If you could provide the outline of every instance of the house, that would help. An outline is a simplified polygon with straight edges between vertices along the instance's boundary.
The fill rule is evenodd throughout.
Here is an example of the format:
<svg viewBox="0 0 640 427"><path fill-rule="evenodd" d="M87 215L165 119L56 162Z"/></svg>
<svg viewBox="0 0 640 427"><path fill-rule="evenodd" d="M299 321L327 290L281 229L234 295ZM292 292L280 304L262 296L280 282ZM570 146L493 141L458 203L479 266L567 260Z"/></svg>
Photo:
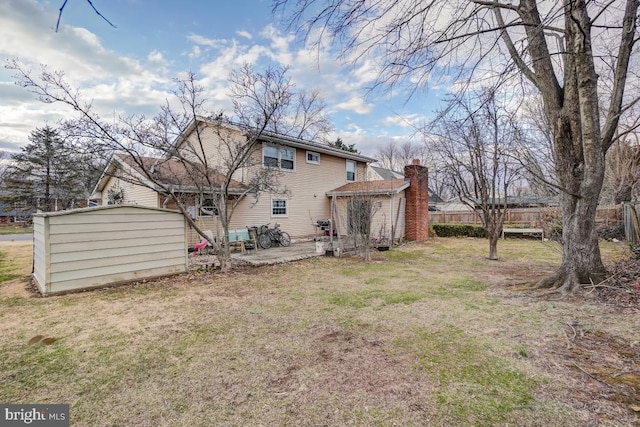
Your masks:
<svg viewBox="0 0 640 427"><path fill-rule="evenodd" d="M231 228L277 223L294 238L313 237L317 231L318 221L327 220L337 213L337 200L346 198L353 190L348 184L357 186L366 181L367 165L375 160L359 154L338 149L331 146L263 131L250 158L234 173L230 188L231 197L238 197L238 203L231 220ZM131 156L119 154L112 158L95 188L92 198L100 205L115 203L135 204L156 208L175 208L171 200L157 192L149 174L176 192L184 195L189 212L200 228L213 230L217 235L221 234L220 224L211 205L212 195L202 194L190 179L183 163L173 158L143 158L134 160ZM193 121L175 141L175 148L183 157L190 156L205 158L211 167L211 180L221 179L222 175L216 176L216 165L222 165L224 160L223 150L233 141L242 143L247 137L240 127L230 123L199 118ZM393 204L385 207L387 226L404 224L404 211L400 212L397 204L412 183L405 185L404 177L387 189L385 184L372 184L371 191L382 201L393 194ZM267 192L250 192L250 182L257 174L267 169L274 172L281 191ZM341 221L340 233L348 233L347 221ZM189 239L191 243L199 238L192 232ZM201 144L197 144L196 134L200 135Z"/></svg>
<svg viewBox="0 0 640 427"><path fill-rule="evenodd" d="M4 224L9 223L24 223L30 219L32 215L31 209L27 208L25 203L15 203L10 205L5 203L0 202L0 223Z"/></svg>

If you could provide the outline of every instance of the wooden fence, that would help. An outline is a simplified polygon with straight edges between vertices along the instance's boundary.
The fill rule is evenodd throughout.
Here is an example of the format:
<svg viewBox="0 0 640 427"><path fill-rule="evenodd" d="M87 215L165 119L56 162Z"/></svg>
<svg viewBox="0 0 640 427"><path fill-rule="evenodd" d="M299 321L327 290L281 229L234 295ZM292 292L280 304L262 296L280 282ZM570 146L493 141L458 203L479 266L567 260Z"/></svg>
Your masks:
<svg viewBox="0 0 640 427"><path fill-rule="evenodd" d="M624 225L625 233L625 237L627 241L634 243L638 243L640 240L640 226L638 214L640 214L640 204L630 203L624 203L622 210L622 218Z"/></svg>
<svg viewBox="0 0 640 427"><path fill-rule="evenodd" d="M515 225L530 227L540 226L544 223L556 218L560 218L560 208L537 208L519 208L509 209L506 214L505 223ZM429 222L434 223L450 223L481 224L480 214L476 211L433 211L429 213ZM622 221L622 210L621 206L603 206L597 208L596 219L596 224L606 226L618 224Z"/></svg>

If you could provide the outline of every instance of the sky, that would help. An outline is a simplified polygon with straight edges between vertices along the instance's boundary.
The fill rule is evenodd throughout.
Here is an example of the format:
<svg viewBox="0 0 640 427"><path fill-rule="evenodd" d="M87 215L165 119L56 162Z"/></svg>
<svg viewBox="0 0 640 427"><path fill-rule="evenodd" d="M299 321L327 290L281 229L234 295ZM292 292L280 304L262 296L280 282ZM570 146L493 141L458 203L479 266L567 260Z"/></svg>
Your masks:
<svg viewBox="0 0 640 427"><path fill-rule="evenodd" d="M412 125L424 123L433 113L441 93L434 89L409 99L404 93L372 92L367 90L376 76L374 58L365 58L354 66L340 62L334 52L310 48L288 31L280 16L273 16L270 0L92 0L93 5L116 27L111 26L95 13L86 0L68 0L61 18L59 30L54 32L59 10L65 0L0 0L0 56L3 62L0 71L0 151L16 152L28 142L28 136L36 127L55 126L57 121L73 116L73 111L63 105L42 103L29 91L16 85L13 71L5 69L6 60L17 59L36 72L42 63L51 71L63 71L68 82L80 92L103 117L136 114L155 115L175 87L174 79L191 70L207 89L212 111L232 111L227 94L227 78L230 72L250 62L260 69L268 65L290 66L289 75L297 88L318 89L324 98L336 130L331 139L339 137L347 144L354 144L363 155L375 156L377 147L390 142L417 141Z"/></svg>

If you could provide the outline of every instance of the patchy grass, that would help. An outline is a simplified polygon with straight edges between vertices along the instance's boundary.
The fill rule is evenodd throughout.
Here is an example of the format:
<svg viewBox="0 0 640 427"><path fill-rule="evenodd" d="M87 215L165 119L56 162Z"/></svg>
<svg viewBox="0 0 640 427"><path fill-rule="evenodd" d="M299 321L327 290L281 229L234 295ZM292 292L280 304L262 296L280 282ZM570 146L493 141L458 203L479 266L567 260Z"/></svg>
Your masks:
<svg viewBox="0 0 640 427"><path fill-rule="evenodd" d="M10 226L0 225L0 235L15 234L28 234L33 232L33 228L31 227L14 226Z"/></svg>
<svg viewBox="0 0 640 427"><path fill-rule="evenodd" d="M446 325L440 330L420 330L409 336L399 340L399 345L413 356L417 369L425 372L436 381L435 400L457 424L484 425L493 425L509 422L510 414L519 409L527 408L533 400L533 394L537 387L537 381L529 377L523 371L502 358L492 354L490 346L455 326Z"/></svg>
<svg viewBox="0 0 640 427"><path fill-rule="evenodd" d="M591 300L564 299L513 289L510 285L531 281L555 267L560 256L540 242L516 239L499 242L501 261L488 262L486 241L473 239L436 239L424 245L412 245L377 254L369 264L355 258L337 259L323 257L285 265L246 269L227 274L197 273L118 288L37 299L24 288L31 263L30 244L0 243L0 251L18 278L0 284L0 402L59 402L71 404L72 425L270 425L441 426L517 425L532 426L634 425L640 421L629 405L636 404L630 392L622 399L593 376L616 376L615 388L635 384L624 369L634 368L640 325L638 315L595 305ZM624 245L603 244L603 252L609 260L625 253ZM620 352L615 369L604 365L613 351ZM38 335L56 339L50 344L28 342Z"/></svg>
<svg viewBox="0 0 640 427"><path fill-rule="evenodd" d="M31 242L0 242L0 283L13 279L27 275L30 273L31 261Z"/></svg>

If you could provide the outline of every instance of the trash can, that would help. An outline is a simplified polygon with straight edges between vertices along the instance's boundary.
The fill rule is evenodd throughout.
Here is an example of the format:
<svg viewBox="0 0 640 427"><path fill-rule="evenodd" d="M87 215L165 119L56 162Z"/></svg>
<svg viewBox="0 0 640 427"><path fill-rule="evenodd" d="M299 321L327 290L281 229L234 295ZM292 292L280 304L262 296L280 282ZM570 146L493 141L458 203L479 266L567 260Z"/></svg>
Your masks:
<svg viewBox="0 0 640 427"><path fill-rule="evenodd" d="M316 253L321 254L323 251L323 242L315 242L316 246L316 250L315 248Z"/></svg>

